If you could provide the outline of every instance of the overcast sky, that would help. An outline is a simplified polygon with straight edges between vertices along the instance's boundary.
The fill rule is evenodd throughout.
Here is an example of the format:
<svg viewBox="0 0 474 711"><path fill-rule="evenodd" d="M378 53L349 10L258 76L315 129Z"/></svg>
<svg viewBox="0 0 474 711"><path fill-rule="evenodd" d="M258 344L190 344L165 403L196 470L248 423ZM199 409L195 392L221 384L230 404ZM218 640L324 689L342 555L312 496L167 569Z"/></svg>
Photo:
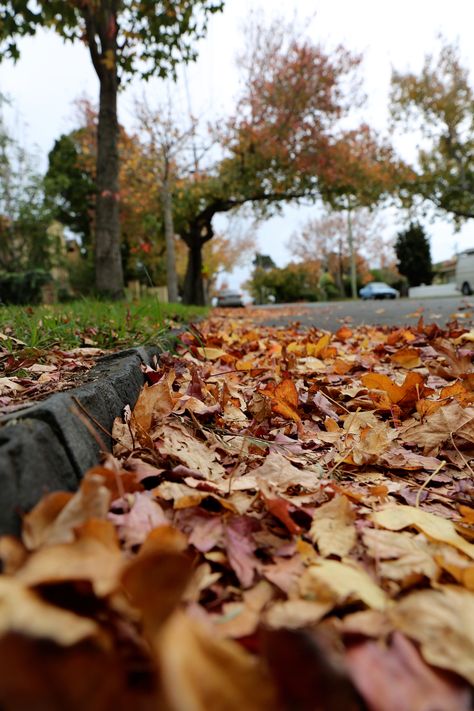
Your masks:
<svg viewBox="0 0 474 711"><path fill-rule="evenodd" d="M235 56L243 44L242 27L251 10L262 8L267 17L283 13L290 19L296 11L298 18L311 18L307 30L311 37L329 48L341 42L349 49L364 52L363 74L368 101L365 119L380 131L386 129L388 93L392 66L399 70L420 70L425 53L438 53L440 32L449 41L458 40L462 57L474 80L474 43L472 39L474 23L474 2L470 0L400 0L393 2L373 0L288 0L284 3L274 0L226 0L224 14L212 17L207 37L200 45L200 60L187 70L192 112L210 118L231 111L238 88L238 72L235 65ZM51 32L40 32L34 37L25 39L20 43L21 57L17 65L4 61L0 66L0 90L11 98L14 109L8 111L7 120L19 139L37 146L42 167L46 166L46 157L56 138L74 126L74 100L85 95L96 101L98 93L98 82L89 59L87 49L79 45L66 45ZM292 259L285 245L290 236L308 217L317 215L318 207L306 208L287 208L283 216L270 220L258 229L259 251L270 254L280 266ZM436 261L449 258L455 250L474 246L474 222L456 234L448 221L437 220L435 224L425 223L431 237L432 259ZM145 93L151 103L163 96L163 85L156 81L148 83L134 81L120 97L119 109L121 122L130 129L133 124L133 100ZM226 280L236 287L249 273L248 265ZM183 90L177 93L177 110L185 113L189 110ZM387 235L394 234L401 226L393 215L388 215ZM410 158L411 138L396 143L406 158Z"/></svg>

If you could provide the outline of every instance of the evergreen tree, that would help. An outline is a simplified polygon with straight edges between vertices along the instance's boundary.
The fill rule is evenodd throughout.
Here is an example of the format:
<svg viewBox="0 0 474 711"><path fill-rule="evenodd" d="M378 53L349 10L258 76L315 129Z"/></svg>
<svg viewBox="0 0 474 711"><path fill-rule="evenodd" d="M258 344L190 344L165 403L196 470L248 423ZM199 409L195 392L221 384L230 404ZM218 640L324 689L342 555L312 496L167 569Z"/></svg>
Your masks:
<svg viewBox="0 0 474 711"><path fill-rule="evenodd" d="M398 233L395 245L395 250L398 260L398 269L401 274L407 277L410 286L417 286L421 284L430 284L433 276L429 239L425 232L424 228L418 223L410 223L409 227L405 230Z"/></svg>

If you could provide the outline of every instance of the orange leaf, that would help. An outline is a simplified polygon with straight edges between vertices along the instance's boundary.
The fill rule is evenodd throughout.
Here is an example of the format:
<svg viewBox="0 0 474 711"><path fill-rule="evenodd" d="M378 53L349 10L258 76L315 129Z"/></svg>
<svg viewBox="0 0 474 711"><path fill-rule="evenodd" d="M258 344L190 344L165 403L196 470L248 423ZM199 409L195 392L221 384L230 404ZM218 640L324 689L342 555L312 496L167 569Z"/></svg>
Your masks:
<svg viewBox="0 0 474 711"><path fill-rule="evenodd" d="M353 331L348 327L347 326L343 326L338 329L338 330L335 335L338 340L343 341L343 342L349 338L353 335Z"/></svg>
<svg viewBox="0 0 474 711"><path fill-rule="evenodd" d="M298 395L296 387L293 381L289 379L285 379L280 383L276 386L274 393L274 397L285 402L291 406L296 408L298 404Z"/></svg>
<svg viewBox="0 0 474 711"><path fill-rule="evenodd" d="M286 379L276 386L272 399L272 409L279 414L288 419L299 421L300 417L296 411L298 404L298 394L294 383L291 379Z"/></svg>
<svg viewBox="0 0 474 711"><path fill-rule="evenodd" d="M410 405L419 400L422 394L429 392L424 386L424 379L422 375L418 373L408 373L405 380L401 386L395 383L387 376L383 374L369 373L362 376L361 380L364 386L371 390L377 390L385 392L390 399L391 403L406 406Z"/></svg>
<svg viewBox="0 0 474 711"><path fill-rule="evenodd" d="M353 365L353 364L349 362L342 359L337 359L334 364L333 368L335 373L339 375L343 375L347 373L352 369Z"/></svg>
<svg viewBox="0 0 474 711"><path fill-rule="evenodd" d="M395 383L387 376L383 374L371 373L367 373L360 378L362 383L368 390L380 390L386 393L392 403L397 403L403 396L403 391L401 387Z"/></svg>
<svg viewBox="0 0 474 711"><path fill-rule="evenodd" d="M302 530L291 517L289 511L290 504L284 499L278 497L272 498L268 498L262 492L262 496L268 510L272 515L283 523L289 532L293 534L299 534Z"/></svg>
<svg viewBox="0 0 474 711"><path fill-rule="evenodd" d="M419 367L421 364L420 354L419 350L415 348L411 348L407 347L402 349L390 356L392 362L405 368L409 369Z"/></svg>

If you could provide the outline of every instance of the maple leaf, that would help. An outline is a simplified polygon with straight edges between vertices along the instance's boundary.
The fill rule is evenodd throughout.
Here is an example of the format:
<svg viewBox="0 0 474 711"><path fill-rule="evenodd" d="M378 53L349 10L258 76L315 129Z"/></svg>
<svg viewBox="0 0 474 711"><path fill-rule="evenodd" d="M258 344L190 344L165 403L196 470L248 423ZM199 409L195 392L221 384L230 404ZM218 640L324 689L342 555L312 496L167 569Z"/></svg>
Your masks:
<svg viewBox="0 0 474 711"><path fill-rule="evenodd" d="M259 392L271 398L272 406L272 410L286 418L291 419L298 422L301 419L297 412L298 402L298 393L295 385L293 381L289 379L285 379L273 388L268 388Z"/></svg>

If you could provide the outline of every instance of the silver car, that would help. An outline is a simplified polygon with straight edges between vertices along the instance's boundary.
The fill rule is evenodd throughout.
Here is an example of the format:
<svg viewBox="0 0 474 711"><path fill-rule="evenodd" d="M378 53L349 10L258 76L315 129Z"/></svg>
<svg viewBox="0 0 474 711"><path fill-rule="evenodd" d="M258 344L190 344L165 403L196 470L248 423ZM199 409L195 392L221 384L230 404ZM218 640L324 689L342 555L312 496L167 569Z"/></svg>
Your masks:
<svg viewBox="0 0 474 711"><path fill-rule="evenodd" d="M242 294L236 291L223 291L217 296L216 307L243 307Z"/></svg>
<svg viewBox="0 0 474 711"><path fill-rule="evenodd" d="M364 300L371 299L394 299L399 297L400 295L399 291L382 282L371 282L359 290L360 297Z"/></svg>

